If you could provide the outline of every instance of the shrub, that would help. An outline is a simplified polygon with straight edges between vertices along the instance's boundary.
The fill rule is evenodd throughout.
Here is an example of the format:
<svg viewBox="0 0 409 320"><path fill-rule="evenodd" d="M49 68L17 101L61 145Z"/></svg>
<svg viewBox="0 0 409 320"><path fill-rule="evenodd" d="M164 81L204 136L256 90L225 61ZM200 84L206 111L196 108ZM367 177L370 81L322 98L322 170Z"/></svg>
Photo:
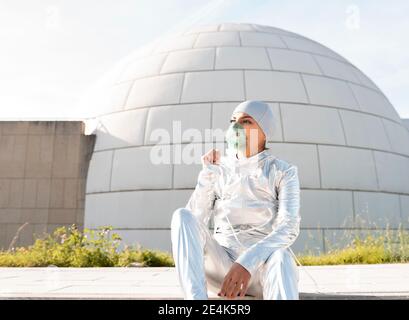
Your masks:
<svg viewBox="0 0 409 320"><path fill-rule="evenodd" d="M34 244L26 248L24 247L13 248L10 250L0 252L0 266L7 267L42 267L52 265L60 267L102 267L127 266L134 262L138 262L145 266L173 266L173 261L169 254L152 250L134 249L126 246L124 250L119 250L118 248L122 239L118 234L111 232L113 227L109 226L100 227L96 230L84 229L83 233L79 231L75 225L68 228L64 227L57 228L51 235L46 234L45 238L39 238L35 240Z"/></svg>
<svg viewBox="0 0 409 320"><path fill-rule="evenodd" d="M302 265L328 265L351 264L368 264L391 263L404 263L409 262L409 246L408 242L409 238L408 232L404 229L399 227L396 233L388 228L385 230L377 230L378 235L376 236L369 234L363 237L358 235L354 237L351 243L344 248L331 250L327 253L319 255L302 255L297 257Z"/></svg>

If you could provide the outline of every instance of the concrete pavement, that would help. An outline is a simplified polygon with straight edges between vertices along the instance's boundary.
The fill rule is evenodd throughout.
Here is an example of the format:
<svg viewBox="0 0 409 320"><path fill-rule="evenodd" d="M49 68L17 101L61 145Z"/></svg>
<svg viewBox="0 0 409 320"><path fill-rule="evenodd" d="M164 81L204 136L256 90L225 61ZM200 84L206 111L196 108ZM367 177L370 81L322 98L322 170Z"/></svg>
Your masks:
<svg viewBox="0 0 409 320"><path fill-rule="evenodd" d="M183 299L182 293L179 286L175 269L167 267L155 268L67 268L49 267L47 268L0 268L0 299L122 299ZM409 299L409 263L405 264L351 265L327 266L318 266L298 267L300 272L300 279L299 286L301 299ZM209 299L222 299L215 294L210 293ZM249 295L246 299L253 299ZM316 286L310 277L315 280Z"/></svg>

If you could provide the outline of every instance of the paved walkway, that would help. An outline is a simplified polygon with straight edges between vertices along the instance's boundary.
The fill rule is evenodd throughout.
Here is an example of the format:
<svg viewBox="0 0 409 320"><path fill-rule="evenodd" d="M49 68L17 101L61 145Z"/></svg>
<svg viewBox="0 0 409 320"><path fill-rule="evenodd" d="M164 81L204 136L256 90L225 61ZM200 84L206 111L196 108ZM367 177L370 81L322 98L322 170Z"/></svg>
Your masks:
<svg viewBox="0 0 409 320"><path fill-rule="evenodd" d="M57 298L74 299L183 299L174 268L163 267L159 268L65 268L50 267L46 268L0 268L0 299L30 298L53 299ZM355 265L329 266L313 266L300 268L300 299L409 299L409 263L407 264ZM209 299L222 299L215 294L210 294ZM306 272L314 278L319 288L317 288Z"/></svg>

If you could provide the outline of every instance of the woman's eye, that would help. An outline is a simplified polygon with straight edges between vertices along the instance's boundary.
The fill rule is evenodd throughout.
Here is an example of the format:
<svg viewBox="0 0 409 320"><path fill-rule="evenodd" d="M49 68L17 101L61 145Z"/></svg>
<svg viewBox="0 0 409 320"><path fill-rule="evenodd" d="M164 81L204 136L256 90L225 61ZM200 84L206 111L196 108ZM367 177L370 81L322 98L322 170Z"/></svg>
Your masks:
<svg viewBox="0 0 409 320"><path fill-rule="evenodd" d="M236 121L232 119L231 118L230 123L234 122Z"/></svg>

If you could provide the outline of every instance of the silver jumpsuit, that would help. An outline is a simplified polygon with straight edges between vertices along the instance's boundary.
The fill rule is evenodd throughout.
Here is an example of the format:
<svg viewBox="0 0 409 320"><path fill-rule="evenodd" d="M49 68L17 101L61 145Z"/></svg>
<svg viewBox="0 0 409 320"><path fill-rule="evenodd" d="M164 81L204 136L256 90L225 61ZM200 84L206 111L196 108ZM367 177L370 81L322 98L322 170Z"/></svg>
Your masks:
<svg viewBox="0 0 409 320"><path fill-rule="evenodd" d="M172 252L178 277L185 299L208 299L207 288L217 294L221 288L224 277L234 262L239 263L250 272L251 276L246 295L266 300L290 299L295 300L299 299L298 286L299 274L294 255L290 247L298 236L301 217L299 213L300 201L300 189L298 175L298 167L274 156L268 149L250 157L238 159L231 156L222 156L219 164L205 164L199 174L197 184L186 206L173 211L171 227ZM210 233L209 222L213 212L214 232Z"/></svg>

